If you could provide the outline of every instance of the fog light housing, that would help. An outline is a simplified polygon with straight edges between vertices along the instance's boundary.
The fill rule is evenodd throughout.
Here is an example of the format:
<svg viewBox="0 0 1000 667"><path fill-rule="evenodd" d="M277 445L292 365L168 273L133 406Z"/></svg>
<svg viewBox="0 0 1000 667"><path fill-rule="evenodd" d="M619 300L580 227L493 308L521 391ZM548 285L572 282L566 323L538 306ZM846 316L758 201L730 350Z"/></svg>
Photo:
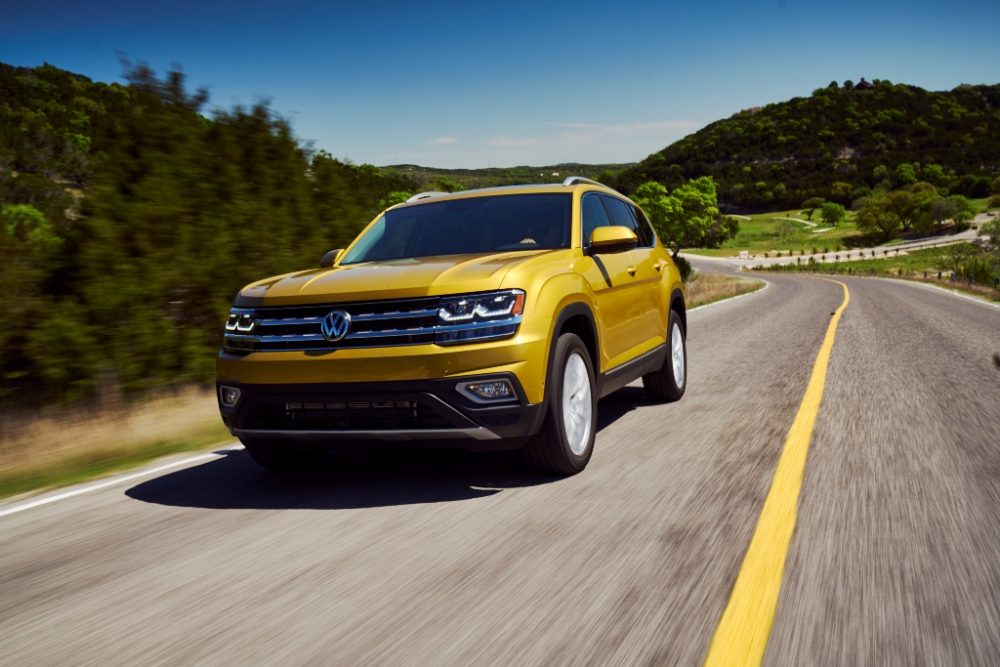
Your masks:
<svg viewBox="0 0 1000 667"><path fill-rule="evenodd" d="M455 388L461 393L472 400L481 403L489 403L516 400L517 395L510 381L506 379L486 379L459 383Z"/></svg>
<svg viewBox="0 0 1000 667"><path fill-rule="evenodd" d="M242 393L240 388L220 385L219 390L219 396L221 404L225 407L235 407L241 398Z"/></svg>

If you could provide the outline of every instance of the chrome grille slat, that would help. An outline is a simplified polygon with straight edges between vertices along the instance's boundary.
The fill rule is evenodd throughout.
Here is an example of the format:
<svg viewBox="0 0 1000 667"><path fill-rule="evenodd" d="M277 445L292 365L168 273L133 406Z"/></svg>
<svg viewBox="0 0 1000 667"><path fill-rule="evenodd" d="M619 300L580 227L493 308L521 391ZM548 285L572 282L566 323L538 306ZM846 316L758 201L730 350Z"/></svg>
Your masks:
<svg viewBox="0 0 1000 667"><path fill-rule="evenodd" d="M411 311L400 311L380 313L363 313L357 314L351 313L352 323L386 321L401 319L411 319L437 316L438 312L437 308ZM257 318L256 327L318 325L322 319L321 315L314 316L279 318ZM345 306L344 310L351 311Z"/></svg>
<svg viewBox="0 0 1000 667"><path fill-rule="evenodd" d="M439 325L401 329L397 328L368 331L351 331L345 339L365 339L404 336L431 336L441 333L473 330L488 327L501 327L519 324L521 320L520 315L502 320L492 320L488 322L475 322L447 325ZM326 341L322 334L317 334L251 335L227 336L227 338L266 344L289 342Z"/></svg>
<svg viewBox="0 0 1000 667"><path fill-rule="evenodd" d="M352 322L380 321L398 319L405 319L437 316L438 312L438 308L420 310L379 313L363 313L356 315L352 315Z"/></svg>
<svg viewBox="0 0 1000 667"><path fill-rule="evenodd" d="M521 315L498 320L440 324L438 318L440 297L423 297L409 300L400 300L282 307L282 306L256 308L253 332L227 331L224 338L226 348L236 352L264 351L329 350L359 347L437 343L444 345L459 342L464 332L476 329L490 328L486 338L498 338L513 335L521 321ZM323 318L333 309L346 311L351 317L351 331L341 340L332 343L322 333L320 329Z"/></svg>

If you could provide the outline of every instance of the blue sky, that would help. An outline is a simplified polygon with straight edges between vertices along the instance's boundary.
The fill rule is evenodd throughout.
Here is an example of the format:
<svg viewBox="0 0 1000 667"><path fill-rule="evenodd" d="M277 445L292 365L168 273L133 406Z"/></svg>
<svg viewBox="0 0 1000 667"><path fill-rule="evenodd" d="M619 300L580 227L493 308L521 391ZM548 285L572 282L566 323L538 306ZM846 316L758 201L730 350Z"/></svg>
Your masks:
<svg viewBox="0 0 1000 667"><path fill-rule="evenodd" d="M879 78L945 90L962 83L1000 83L1000 1L804 2L793 0L676 3L616 1L534 2L285 2L250 0L229 4L176 0L172 3L31 1L4 0L0 15L0 61L29 67L46 62L107 82L121 79L117 50L162 72L176 64L187 74L190 87L208 87L213 105L226 107L267 97L275 110L291 120L297 136L339 157L381 165L406 162L445 167L469 167L635 161L710 122L748 107L805 95L833 80Z"/></svg>

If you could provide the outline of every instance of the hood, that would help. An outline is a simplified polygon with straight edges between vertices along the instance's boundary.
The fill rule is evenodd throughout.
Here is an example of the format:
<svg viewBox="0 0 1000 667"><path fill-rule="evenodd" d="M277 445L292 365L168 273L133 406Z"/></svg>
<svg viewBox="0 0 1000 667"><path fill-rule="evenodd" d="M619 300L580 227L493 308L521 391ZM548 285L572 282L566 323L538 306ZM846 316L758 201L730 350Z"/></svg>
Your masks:
<svg viewBox="0 0 1000 667"><path fill-rule="evenodd" d="M506 274L518 264L538 255L554 251L540 250L482 254L453 255L370 262L297 272L260 281L247 286L238 295L236 305L242 307L301 305L314 303L345 302L405 298L485 291L499 289Z"/></svg>

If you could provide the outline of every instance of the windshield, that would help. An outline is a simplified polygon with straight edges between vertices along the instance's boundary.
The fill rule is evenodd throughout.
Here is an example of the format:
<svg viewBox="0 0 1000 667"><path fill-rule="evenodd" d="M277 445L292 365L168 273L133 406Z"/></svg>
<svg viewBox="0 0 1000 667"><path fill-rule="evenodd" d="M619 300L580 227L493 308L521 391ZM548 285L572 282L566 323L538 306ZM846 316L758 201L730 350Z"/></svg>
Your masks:
<svg viewBox="0 0 1000 667"><path fill-rule="evenodd" d="M342 261L341 265L373 261L446 255L568 248L570 236L571 195L558 193L486 196L409 206L388 211L366 232Z"/></svg>

